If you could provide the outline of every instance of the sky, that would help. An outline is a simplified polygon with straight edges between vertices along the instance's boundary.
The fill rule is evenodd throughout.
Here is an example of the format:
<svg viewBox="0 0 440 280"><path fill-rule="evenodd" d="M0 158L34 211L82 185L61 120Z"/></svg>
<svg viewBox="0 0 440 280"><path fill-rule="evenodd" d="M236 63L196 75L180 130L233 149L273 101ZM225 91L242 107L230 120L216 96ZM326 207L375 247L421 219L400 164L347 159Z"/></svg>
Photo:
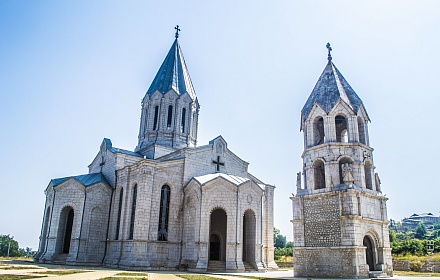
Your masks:
<svg viewBox="0 0 440 280"><path fill-rule="evenodd" d="M3 0L0 6L0 234L11 234L22 246L37 249L45 202L44 191L51 179L87 173L104 137L111 138L114 147L132 150L136 147L140 117L140 103L174 40L174 26L178 24L181 30L179 40L201 107L197 142L202 146L221 134L231 151L250 163L249 171L266 183L275 185L275 226L291 241L293 236L291 223L292 207L289 197L296 191L296 173L302 170L303 135L300 131L300 112L327 63L326 43L331 42L334 63L362 100L370 117L369 132L375 165L382 182L382 189L388 198L388 216L396 221L415 213L430 212L438 216L440 190L436 176L439 156L440 126L437 122L440 103L439 67L440 63L440 1L415 0L361 1L287 0L263 1L43 1Z"/></svg>

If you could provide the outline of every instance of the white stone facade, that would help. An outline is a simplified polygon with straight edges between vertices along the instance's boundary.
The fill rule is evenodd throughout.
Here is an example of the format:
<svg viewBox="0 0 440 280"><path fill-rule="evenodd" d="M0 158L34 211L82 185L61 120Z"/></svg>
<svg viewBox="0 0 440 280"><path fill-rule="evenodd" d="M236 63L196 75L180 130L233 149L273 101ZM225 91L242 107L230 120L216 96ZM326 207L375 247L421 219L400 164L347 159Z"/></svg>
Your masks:
<svg viewBox="0 0 440 280"><path fill-rule="evenodd" d="M294 255L294 274L298 277L343 278L368 278L371 274L376 275L382 273L392 276L393 272L389 239L386 203L387 199L381 192L379 176L374 172L373 149L369 146L368 123L369 119L363 104L330 60L327 66L303 109L301 128L304 134L303 172L298 174L296 196L291 198L293 209Z"/></svg>
<svg viewBox="0 0 440 280"><path fill-rule="evenodd" d="M40 246L35 258L38 262L99 265L129 269L158 269L162 270L185 269L196 271L215 269L230 271L244 271L246 267L258 270L277 269L274 259L273 234L273 210L274 186L265 184L248 172L248 164L228 149L226 141L220 136L211 141L208 145L196 147L197 127L199 105L184 63L172 64L176 57L182 57L180 48L176 40L153 83L142 102L142 113L138 145L134 152L113 147L110 139L104 139L97 155L89 166L89 174L56 179L52 179L46 190L46 203L40 239ZM168 78L171 82L182 81L187 84L169 85L163 84ZM186 79L166 76L170 73L176 75L181 71Z"/></svg>

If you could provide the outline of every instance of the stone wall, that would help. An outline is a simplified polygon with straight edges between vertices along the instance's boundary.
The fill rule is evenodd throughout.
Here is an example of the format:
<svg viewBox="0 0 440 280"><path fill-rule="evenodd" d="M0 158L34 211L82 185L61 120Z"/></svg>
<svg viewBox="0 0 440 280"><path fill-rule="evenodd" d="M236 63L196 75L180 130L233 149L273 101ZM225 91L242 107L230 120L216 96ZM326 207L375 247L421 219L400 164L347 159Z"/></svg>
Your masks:
<svg viewBox="0 0 440 280"><path fill-rule="evenodd" d="M393 260L393 266L394 270L401 271L413 271L426 273L430 273L434 272L439 273L440 271L440 261L428 261L430 260L423 262L419 261L399 260Z"/></svg>
<svg viewBox="0 0 440 280"><path fill-rule="evenodd" d="M318 199L314 198L304 198L304 228L305 232L304 236L305 240L305 246L311 247L324 246L322 247L331 246L336 246L340 245L341 241L340 215L339 202L339 198L338 194L334 194L327 196L323 196Z"/></svg>

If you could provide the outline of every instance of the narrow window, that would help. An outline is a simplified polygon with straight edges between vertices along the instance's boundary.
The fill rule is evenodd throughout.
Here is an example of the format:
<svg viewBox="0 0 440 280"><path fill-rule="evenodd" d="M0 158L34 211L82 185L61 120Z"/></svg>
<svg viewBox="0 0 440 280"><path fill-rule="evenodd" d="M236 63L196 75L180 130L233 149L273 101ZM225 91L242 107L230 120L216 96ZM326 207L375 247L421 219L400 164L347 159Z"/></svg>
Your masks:
<svg viewBox="0 0 440 280"><path fill-rule="evenodd" d="M371 190L373 189L372 186L372 168L371 163L367 161L364 166L365 178L366 188Z"/></svg>
<svg viewBox="0 0 440 280"><path fill-rule="evenodd" d="M337 139L335 140L338 142L344 142L344 135L347 135L346 138L346 139L348 143L348 138L347 122L345 117L339 115L335 117L335 121L336 135Z"/></svg>
<svg viewBox="0 0 440 280"><path fill-rule="evenodd" d="M359 142L363 144L366 144L365 124L362 118L360 117L357 118L358 124L358 130L359 138Z"/></svg>
<svg viewBox="0 0 440 280"><path fill-rule="evenodd" d="M165 185L164 185L161 190L160 210L159 219L159 220L158 241L167 241L168 239L168 226L169 208L170 194L170 190L169 186Z"/></svg>
<svg viewBox="0 0 440 280"><path fill-rule="evenodd" d="M314 188L317 189L321 189L325 188L325 168L324 164L321 160L317 160L313 165L314 177L315 184Z"/></svg>
<svg viewBox="0 0 440 280"><path fill-rule="evenodd" d="M170 128L172 123L173 107L171 104L168 108L167 126L169 128Z"/></svg>
<svg viewBox="0 0 440 280"><path fill-rule="evenodd" d="M119 199L118 212L117 216L116 231L116 235L115 239L118 240L119 238L119 232L121 216L122 207L123 197L123 188L121 188L120 193Z"/></svg>
<svg viewBox="0 0 440 280"><path fill-rule="evenodd" d="M186 108L183 108L182 111L181 126L181 133L185 133L186 115Z"/></svg>
<svg viewBox="0 0 440 280"><path fill-rule="evenodd" d="M319 117L314 121L313 126L313 133L314 139L313 144L315 145L319 145L324 143L325 142L324 127L324 121L322 117Z"/></svg>
<svg viewBox="0 0 440 280"><path fill-rule="evenodd" d="M159 106L155 106L154 118L153 129L154 130L158 129L157 128L158 122L158 120Z"/></svg>
<svg viewBox="0 0 440 280"><path fill-rule="evenodd" d="M133 239L134 232L135 216L136 207L137 191L137 185L135 185L133 189L132 205L131 214L130 226L129 239Z"/></svg>

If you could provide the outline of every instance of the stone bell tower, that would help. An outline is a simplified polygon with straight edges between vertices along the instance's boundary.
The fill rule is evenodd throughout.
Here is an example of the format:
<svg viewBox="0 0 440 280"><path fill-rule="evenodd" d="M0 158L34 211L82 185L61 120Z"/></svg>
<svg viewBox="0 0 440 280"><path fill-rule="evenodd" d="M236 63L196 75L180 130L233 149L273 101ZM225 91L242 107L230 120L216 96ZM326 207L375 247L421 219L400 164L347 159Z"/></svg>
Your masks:
<svg viewBox="0 0 440 280"><path fill-rule="evenodd" d="M291 198L293 207L294 255L295 260L294 273L296 277L353 278L366 278L383 274L392 275L391 251L389 242L388 223L386 204L387 198L382 194L378 174L374 172L373 151L369 144L368 124L370 120L362 101L332 62L330 45L328 43L328 62L325 68L301 112L301 130L304 136L303 169L303 185L300 171L297 177L297 195Z"/></svg>
<svg viewBox="0 0 440 280"><path fill-rule="evenodd" d="M141 120L138 141L138 145L134 151L147 156L147 158L155 158L181 148L188 147L195 147L197 143L197 133L199 110L200 108L178 40L180 30L177 25L176 30L175 40L147 92L142 100L142 105Z"/></svg>

